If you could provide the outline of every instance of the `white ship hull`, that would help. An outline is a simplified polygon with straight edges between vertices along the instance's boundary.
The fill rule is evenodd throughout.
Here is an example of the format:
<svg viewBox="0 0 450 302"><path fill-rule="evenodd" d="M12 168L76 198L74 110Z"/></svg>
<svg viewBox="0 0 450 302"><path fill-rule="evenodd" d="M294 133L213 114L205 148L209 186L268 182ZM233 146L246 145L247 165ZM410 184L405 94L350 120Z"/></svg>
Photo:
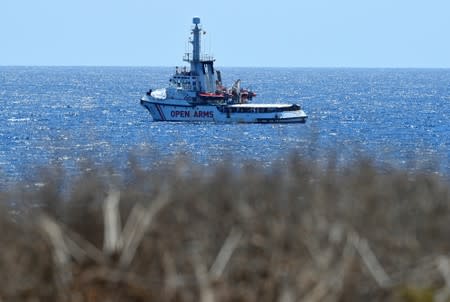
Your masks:
<svg viewBox="0 0 450 302"><path fill-rule="evenodd" d="M150 113L154 121L194 122L211 122L234 123L306 123L307 116L304 111L294 105L282 104L249 104L229 105L223 104L214 105L210 104L194 105L182 100L176 100L166 99L163 101L146 97L141 98L141 105L145 107Z"/></svg>

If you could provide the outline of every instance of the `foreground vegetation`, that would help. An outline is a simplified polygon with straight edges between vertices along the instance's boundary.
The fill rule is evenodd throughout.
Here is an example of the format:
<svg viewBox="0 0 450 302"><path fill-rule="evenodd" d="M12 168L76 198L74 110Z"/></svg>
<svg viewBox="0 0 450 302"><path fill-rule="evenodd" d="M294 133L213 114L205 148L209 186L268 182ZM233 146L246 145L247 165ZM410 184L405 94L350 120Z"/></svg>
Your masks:
<svg viewBox="0 0 450 302"><path fill-rule="evenodd" d="M293 156L287 164L261 169L251 163L238 168L222 164L206 167L179 160L165 169L146 171L136 166L119 176L109 171L90 170L70 179L57 169L41 173L39 185L23 184L0 194L1 211L0 216L0 301L281 301L450 301L450 187L447 181L434 174L376 167L368 161L360 161L338 169L331 163L327 169Z"/></svg>

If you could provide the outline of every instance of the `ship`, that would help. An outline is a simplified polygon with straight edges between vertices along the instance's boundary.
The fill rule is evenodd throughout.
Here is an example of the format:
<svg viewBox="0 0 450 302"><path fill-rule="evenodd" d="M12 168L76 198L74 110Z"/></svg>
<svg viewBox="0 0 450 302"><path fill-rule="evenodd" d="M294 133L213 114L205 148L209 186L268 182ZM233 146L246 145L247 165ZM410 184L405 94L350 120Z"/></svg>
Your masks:
<svg viewBox="0 0 450 302"><path fill-rule="evenodd" d="M237 79L229 89L222 84L222 73L214 68L215 59L211 55L201 54L201 36L203 32L199 17L194 17L190 41L192 45L192 51L185 54L182 60L190 64L190 68L184 67L176 67L175 72L169 81L168 88L151 89L140 99L140 104L148 110L154 121L201 122L246 123L306 123L307 116L299 104L265 103L252 103L256 93L248 89L241 88L241 81Z"/></svg>

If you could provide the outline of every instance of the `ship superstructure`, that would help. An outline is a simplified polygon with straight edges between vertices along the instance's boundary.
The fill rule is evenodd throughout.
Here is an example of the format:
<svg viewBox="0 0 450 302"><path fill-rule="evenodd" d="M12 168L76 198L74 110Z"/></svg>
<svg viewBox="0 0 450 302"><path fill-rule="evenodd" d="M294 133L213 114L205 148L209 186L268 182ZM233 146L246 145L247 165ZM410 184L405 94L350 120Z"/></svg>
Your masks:
<svg viewBox="0 0 450 302"><path fill-rule="evenodd" d="M277 122L306 122L307 116L299 106L294 104L253 104L249 102L256 96L254 92L241 88L240 80L235 81L231 88L226 88L222 83L221 72L213 67L215 59L211 56L201 54L201 41L202 29L200 25L200 18L194 16L192 34L192 53L186 53L182 60L190 64L190 69L176 67L175 73L171 78L169 87L161 89L150 90L141 99L141 105L148 109L154 121L203 121L260 123Z"/></svg>

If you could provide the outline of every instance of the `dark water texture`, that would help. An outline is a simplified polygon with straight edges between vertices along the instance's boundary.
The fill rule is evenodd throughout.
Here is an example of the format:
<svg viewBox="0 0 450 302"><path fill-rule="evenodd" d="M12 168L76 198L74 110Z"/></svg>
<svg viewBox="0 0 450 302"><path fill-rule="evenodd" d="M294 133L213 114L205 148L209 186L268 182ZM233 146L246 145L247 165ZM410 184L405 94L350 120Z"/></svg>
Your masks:
<svg viewBox="0 0 450 302"><path fill-rule="evenodd" d="M402 167L410 165L413 159L418 167L429 165L447 175L450 170L450 69L313 69L291 68L222 68L223 80L229 87L235 79L241 78L243 86L255 90L258 95L254 102L284 102L301 104L309 117L307 124L273 125L245 124L216 124L153 122L149 114L139 104L139 97L150 88L165 87L174 69L159 67L0 67L0 175L6 182L24 178L35 167L57 162L70 169L77 167L87 157L99 165L112 165L119 168L126 166L129 154L133 152L145 165L162 164L178 153L189 153L194 160L206 165L212 161L220 161L226 154L238 159L258 160L264 165L287 158L289 152L293 150L324 160L331 149L337 151L339 161L345 162L353 159L358 152L379 162Z"/></svg>

